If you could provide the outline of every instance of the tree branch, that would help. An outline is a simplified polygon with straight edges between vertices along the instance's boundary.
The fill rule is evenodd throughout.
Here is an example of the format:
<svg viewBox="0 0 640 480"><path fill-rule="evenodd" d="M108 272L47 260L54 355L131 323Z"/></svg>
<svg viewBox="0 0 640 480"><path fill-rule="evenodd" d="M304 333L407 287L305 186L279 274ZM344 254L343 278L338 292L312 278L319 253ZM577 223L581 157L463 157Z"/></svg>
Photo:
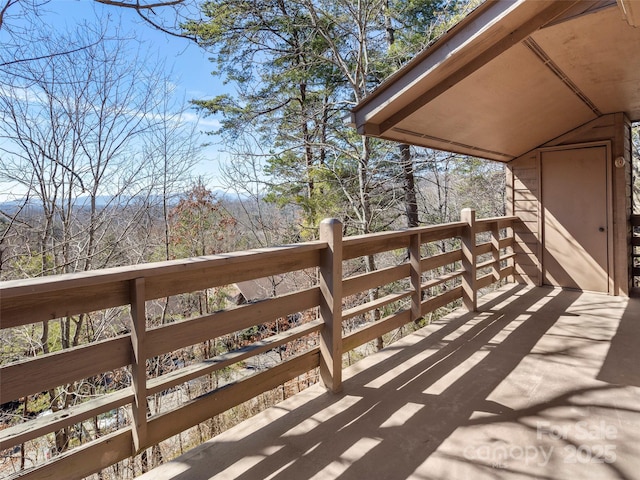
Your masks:
<svg viewBox="0 0 640 480"><path fill-rule="evenodd" d="M13 4L17 3L18 0L5 0L5 4L0 11L0 29L2 28L6 12L10 6L11 7Z"/></svg>
<svg viewBox="0 0 640 480"><path fill-rule="evenodd" d="M194 0L92 0L97 3L118 8L124 8L136 11L141 18L153 27L164 33L174 36L191 40L197 43L197 39L193 36L188 35L181 32L180 22L176 20L173 27L166 27L157 21L152 20L149 16L149 12L154 15L156 15L155 9L175 8L177 15L179 7L186 6ZM0 31L4 28L9 28L5 24L5 19L10 8L18 4L22 0L0 0ZM33 3L28 6L30 14L38 15L38 8L48 3L52 0L31 0ZM2 66L10 65L15 62L6 62Z"/></svg>
<svg viewBox="0 0 640 480"><path fill-rule="evenodd" d="M198 43L197 37L194 35L190 35L183 33L176 32L169 29L152 20L147 16L143 14L143 9L135 8L136 11L141 18L150 25L154 28L166 34L176 37L183 38L194 41L196 43ZM110 4L110 0L95 0L101 3ZM184 0L175 0L181 2Z"/></svg>
<svg viewBox="0 0 640 480"><path fill-rule="evenodd" d="M93 47L99 43L99 41L91 44L82 46L75 49L54 53L49 54L41 56L11 60L11 61L0 63L0 67L4 67L18 63L36 61L51 58L64 55L68 55L74 53Z"/></svg>
<svg viewBox="0 0 640 480"><path fill-rule="evenodd" d="M184 3L185 0L171 0L161 1L154 3L145 4L141 4L139 0L135 0L131 2L115 0L94 0L98 3L101 3L107 5L126 8L131 8L137 10L151 10L155 8L170 6L174 6L179 4Z"/></svg>

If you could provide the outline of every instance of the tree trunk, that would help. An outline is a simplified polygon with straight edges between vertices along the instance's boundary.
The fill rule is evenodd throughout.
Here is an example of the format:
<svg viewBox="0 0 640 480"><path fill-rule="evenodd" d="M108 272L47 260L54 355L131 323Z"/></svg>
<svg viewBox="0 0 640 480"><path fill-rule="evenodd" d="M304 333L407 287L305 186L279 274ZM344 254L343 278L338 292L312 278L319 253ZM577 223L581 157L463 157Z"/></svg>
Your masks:
<svg viewBox="0 0 640 480"><path fill-rule="evenodd" d="M407 144L401 144L399 147L400 153L400 157L403 173L405 210L407 218L407 226L410 228L419 226L419 221L417 201L416 191L415 187L414 168L409 145Z"/></svg>
<svg viewBox="0 0 640 480"><path fill-rule="evenodd" d="M407 226L410 228L419 226L418 210L417 206L414 173L413 163L409 144L401 144L399 147L400 161L403 173L404 193L405 210L407 219ZM388 0L385 2L384 17L385 33L388 49L390 49L395 42L395 30L391 15L391 6Z"/></svg>

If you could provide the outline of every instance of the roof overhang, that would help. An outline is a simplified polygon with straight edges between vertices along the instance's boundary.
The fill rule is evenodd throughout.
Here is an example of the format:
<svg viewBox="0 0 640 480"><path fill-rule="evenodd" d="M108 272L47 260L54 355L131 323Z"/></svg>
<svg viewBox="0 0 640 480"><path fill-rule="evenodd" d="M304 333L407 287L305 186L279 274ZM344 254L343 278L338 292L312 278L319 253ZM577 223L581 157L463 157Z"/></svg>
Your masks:
<svg viewBox="0 0 640 480"><path fill-rule="evenodd" d="M632 26L636 27L640 27L640 3L636 0L617 0L620 7L627 22Z"/></svg>
<svg viewBox="0 0 640 480"><path fill-rule="evenodd" d="M604 114L623 112L633 121L640 120L640 29L633 26L640 23L640 2L635 0L580 0L576 1L538 0L487 1L381 85L352 111L352 121L361 134L501 161L509 161L563 134Z"/></svg>

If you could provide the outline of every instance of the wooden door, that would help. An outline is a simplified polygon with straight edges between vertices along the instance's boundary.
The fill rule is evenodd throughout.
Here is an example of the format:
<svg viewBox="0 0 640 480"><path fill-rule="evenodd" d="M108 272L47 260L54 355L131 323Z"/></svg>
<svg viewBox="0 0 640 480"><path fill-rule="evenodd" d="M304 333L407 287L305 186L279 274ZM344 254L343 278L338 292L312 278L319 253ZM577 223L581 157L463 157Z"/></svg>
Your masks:
<svg viewBox="0 0 640 480"><path fill-rule="evenodd" d="M543 249L542 267L544 284L605 293L609 291L608 239L607 164L607 148L602 146L546 151L541 153L543 222Z"/></svg>

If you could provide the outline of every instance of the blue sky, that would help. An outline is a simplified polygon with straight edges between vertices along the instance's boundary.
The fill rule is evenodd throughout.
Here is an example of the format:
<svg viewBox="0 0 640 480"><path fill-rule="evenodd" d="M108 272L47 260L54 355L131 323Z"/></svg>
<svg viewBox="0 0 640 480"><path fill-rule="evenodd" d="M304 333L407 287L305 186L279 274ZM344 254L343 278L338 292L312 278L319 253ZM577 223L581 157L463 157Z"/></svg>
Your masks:
<svg viewBox="0 0 640 480"><path fill-rule="evenodd" d="M91 0L51 0L40 10L42 19L53 29L73 29L85 21L92 22L108 13L115 19L120 18L120 23L124 32L133 33L138 40L145 42L145 47L150 49L150 53L164 59L168 70L172 72L172 79L177 89L176 96L187 100L208 98L229 91L230 87L223 85L221 81L210 73L216 66L208 60L209 54L189 40L169 35L157 30L141 20L135 11L129 9L103 5ZM225 160L226 156L216 138L203 134L200 141L214 144L203 151L205 160L199 165L196 174L212 177L211 187L216 188L215 180L220 162ZM198 119L196 110L191 109L186 117L190 121L198 121L198 128L202 131L215 130L219 124L215 118L209 117Z"/></svg>
<svg viewBox="0 0 640 480"><path fill-rule="evenodd" d="M190 98L194 98L217 93L214 91L224 87L211 74L214 66L208 59L208 54L202 49L189 40L175 37L164 33L143 22L135 12L129 9L108 6L89 0L51 0L49 4L45 7L47 11L46 16L52 26L62 26L66 25L71 28L85 20L91 20L100 17L102 13L109 14L115 18L120 17L124 30L134 32L138 39L145 41L152 50L157 50L167 61L169 67L174 67L175 72L183 72L179 83Z"/></svg>

